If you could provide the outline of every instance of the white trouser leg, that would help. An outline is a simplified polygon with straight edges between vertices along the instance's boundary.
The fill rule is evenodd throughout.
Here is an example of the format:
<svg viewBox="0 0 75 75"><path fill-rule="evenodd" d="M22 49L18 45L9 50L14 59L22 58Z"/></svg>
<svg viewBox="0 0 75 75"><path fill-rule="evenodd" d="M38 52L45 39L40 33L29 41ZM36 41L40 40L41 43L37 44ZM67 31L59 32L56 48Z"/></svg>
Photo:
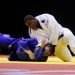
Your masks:
<svg viewBox="0 0 75 75"><path fill-rule="evenodd" d="M75 56L75 37L73 37L69 42L69 46L71 50L74 54Z"/></svg>
<svg viewBox="0 0 75 75"><path fill-rule="evenodd" d="M64 29L64 37L65 41L67 41L70 48L73 53L75 54L75 37L71 31L69 29L65 28Z"/></svg>

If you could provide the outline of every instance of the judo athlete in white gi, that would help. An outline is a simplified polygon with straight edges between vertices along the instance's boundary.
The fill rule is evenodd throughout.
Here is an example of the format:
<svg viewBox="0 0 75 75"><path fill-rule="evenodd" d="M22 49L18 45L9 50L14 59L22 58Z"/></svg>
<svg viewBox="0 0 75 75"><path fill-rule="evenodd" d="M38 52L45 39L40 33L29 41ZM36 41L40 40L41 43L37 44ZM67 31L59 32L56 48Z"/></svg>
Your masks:
<svg viewBox="0 0 75 75"><path fill-rule="evenodd" d="M64 61L69 62L67 61L71 61L72 57L71 53L68 48L67 46L69 45L70 48L73 53L75 54L75 37L71 31L67 28L64 27L60 25L52 15L48 14L43 14L39 15L35 17L34 17L31 15L24 16L26 17L24 19L25 25L29 27L29 34L32 39L33 37L37 39L39 43L38 46L40 46L40 41L41 43L42 39L45 39L46 40L45 44L49 43L53 45L55 45L55 53L54 51L55 56L56 56L63 60Z"/></svg>

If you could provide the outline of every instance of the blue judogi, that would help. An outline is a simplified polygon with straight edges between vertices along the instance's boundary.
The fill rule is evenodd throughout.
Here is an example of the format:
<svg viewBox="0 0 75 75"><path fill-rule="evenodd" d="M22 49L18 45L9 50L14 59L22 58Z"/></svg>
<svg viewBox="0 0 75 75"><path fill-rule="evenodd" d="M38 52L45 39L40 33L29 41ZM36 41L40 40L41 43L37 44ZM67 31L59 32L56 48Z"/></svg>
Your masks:
<svg viewBox="0 0 75 75"><path fill-rule="evenodd" d="M13 38L9 36L11 35L1 34L0 32L0 47L3 47L8 49L10 53L9 54L9 60L22 60L22 61L26 60L30 61L28 60L36 60L36 61L40 60L38 61L43 60L44 56L43 55L43 51L41 47L40 47L36 50L35 51L36 46L38 43L38 41L34 38L25 38L27 39L23 38ZM34 54L34 59L31 59L32 56L28 56L32 54L33 54ZM31 53L30 54L26 52L31 51ZM11 45L10 49L9 46L9 45Z"/></svg>
<svg viewBox="0 0 75 75"><path fill-rule="evenodd" d="M10 35L0 33L0 47L4 47L7 48L15 39L16 38L11 38Z"/></svg>
<svg viewBox="0 0 75 75"><path fill-rule="evenodd" d="M34 38L30 38L24 39L25 38L21 39L18 43L19 47L23 49L30 50L31 50L33 53L36 46L38 43L38 41Z"/></svg>
<svg viewBox="0 0 75 75"><path fill-rule="evenodd" d="M32 57L31 55L29 58L29 55L34 54L34 48L35 50L37 43L38 45L38 41L34 38L29 38L25 39L21 39L19 42L18 40L18 48L16 53L18 56L20 60L33 60L36 58L32 59L31 59ZM29 53L30 50L31 53Z"/></svg>
<svg viewBox="0 0 75 75"><path fill-rule="evenodd" d="M35 50L36 46L38 45L38 41L35 38L29 38L29 39L22 39L18 42L19 47L17 51L17 54L20 59L24 60L27 59L27 60L35 60L35 61L46 61L48 57L45 56L43 56L43 49L41 47L39 47ZM28 56L26 54L27 53L29 55L32 54L29 58L29 59L28 59ZM34 58L32 58L34 56ZM26 53L25 52L26 51ZM29 51L29 53L28 52ZM31 52L31 53L30 52ZM30 53L30 54L29 53Z"/></svg>

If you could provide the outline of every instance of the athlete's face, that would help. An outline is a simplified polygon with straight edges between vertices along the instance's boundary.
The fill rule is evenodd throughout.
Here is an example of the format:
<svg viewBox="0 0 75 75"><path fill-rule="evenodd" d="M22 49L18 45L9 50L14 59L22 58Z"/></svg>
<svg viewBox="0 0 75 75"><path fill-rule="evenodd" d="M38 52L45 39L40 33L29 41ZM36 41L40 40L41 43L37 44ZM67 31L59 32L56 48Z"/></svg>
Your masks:
<svg viewBox="0 0 75 75"><path fill-rule="evenodd" d="M44 54L44 56L51 56L53 54L50 52L50 48L49 47L45 47L44 51L45 49Z"/></svg>
<svg viewBox="0 0 75 75"><path fill-rule="evenodd" d="M36 19L32 19L34 20L28 20L25 24L25 25L34 30L37 30L37 24Z"/></svg>

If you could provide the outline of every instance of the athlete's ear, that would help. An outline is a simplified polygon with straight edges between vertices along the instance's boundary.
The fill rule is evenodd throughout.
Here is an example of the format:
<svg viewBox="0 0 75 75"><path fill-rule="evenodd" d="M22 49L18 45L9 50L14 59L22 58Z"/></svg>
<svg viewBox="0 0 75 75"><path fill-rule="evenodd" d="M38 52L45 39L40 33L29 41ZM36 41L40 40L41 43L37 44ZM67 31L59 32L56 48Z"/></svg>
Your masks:
<svg viewBox="0 0 75 75"><path fill-rule="evenodd" d="M45 51L45 47L49 47L49 49L52 55L54 55L55 49L55 45L53 45L49 43L47 43L46 45L45 43L44 49Z"/></svg>

